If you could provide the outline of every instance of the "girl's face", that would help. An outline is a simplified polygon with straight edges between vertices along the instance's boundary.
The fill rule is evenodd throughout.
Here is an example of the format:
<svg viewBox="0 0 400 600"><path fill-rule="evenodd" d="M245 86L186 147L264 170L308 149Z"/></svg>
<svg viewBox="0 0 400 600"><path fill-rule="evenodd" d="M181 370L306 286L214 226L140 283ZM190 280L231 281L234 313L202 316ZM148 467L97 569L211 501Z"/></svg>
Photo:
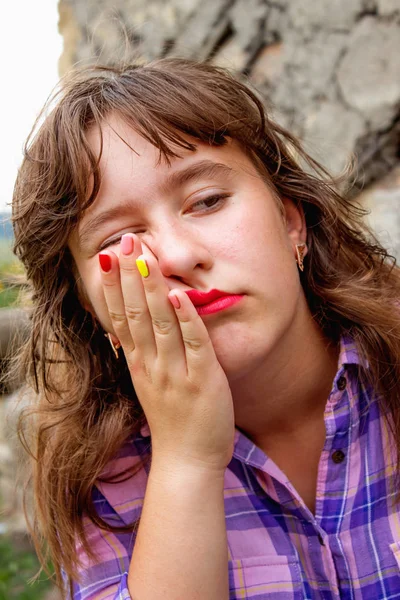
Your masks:
<svg viewBox="0 0 400 600"><path fill-rule="evenodd" d="M295 245L304 242L306 235L303 215L290 200L283 200L283 211L250 160L235 141L220 148L197 142L197 150L193 152L178 149L181 158L173 159L170 166L163 160L159 161L158 150L116 117L103 127L104 146L101 161L102 182L98 197L85 213L70 239L70 248L78 269L88 302L86 307L94 313L106 331L113 332L102 289L98 260L99 252L107 248L118 254L121 234L135 232L143 244L144 254L151 251L156 257L169 289L176 288L208 291L214 288L228 293L245 295L241 301L221 311L203 316L218 358L230 381L243 376L264 361L296 328L301 315L307 311L295 261ZM99 131L91 130L89 137L93 150L98 153L100 146Z"/></svg>

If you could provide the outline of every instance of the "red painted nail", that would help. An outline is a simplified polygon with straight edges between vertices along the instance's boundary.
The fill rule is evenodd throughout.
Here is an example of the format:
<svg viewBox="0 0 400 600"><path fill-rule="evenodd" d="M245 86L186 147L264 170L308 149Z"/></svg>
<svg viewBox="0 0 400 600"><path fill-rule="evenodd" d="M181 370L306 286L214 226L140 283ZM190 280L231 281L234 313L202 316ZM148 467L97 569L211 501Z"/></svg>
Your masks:
<svg viewBox="0 0 400 600"><path fill-rule="evenodd" d="M111 270L112 266L112 262L111 257L107 254L100 253L99 256L99 262L102 270L107 273Z"/></svg>

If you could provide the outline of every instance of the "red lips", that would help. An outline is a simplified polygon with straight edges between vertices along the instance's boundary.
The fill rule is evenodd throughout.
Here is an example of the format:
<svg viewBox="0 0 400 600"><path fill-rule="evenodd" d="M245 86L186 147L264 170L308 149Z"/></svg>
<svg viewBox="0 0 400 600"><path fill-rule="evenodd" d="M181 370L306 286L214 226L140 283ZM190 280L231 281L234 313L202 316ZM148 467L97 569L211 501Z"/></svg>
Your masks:
<svg viewBox="0 0 400 600"><path fill-rule="evenodd" d="M208 292L202 292L194 289L192 290L185 291L194 305L195 306L201 306L209 303L219 298L228 296L233 295L216 289L213 289Z"/></svg>

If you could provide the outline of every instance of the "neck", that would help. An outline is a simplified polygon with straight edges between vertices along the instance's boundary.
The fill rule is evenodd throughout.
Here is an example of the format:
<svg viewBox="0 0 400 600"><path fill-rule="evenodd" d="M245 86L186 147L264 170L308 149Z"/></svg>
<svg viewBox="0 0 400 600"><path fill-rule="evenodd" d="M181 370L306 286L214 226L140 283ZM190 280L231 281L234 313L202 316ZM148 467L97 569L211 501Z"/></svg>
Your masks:
<svg viewBox="0 0 400 600"><path fill-rule="evenodd" d="M247 375L233 382L231 386L235 411L235 425L261 447L266 446L261 442L268 440L267 446L274 440L291 437L297 437L302 432L306 435L312 434L313 426L322 421L325 407L337 369L339 349L336 344L326 339L318 325L311 316L307 307L298 316L297 321L270 354L264 363Z"/></svg>

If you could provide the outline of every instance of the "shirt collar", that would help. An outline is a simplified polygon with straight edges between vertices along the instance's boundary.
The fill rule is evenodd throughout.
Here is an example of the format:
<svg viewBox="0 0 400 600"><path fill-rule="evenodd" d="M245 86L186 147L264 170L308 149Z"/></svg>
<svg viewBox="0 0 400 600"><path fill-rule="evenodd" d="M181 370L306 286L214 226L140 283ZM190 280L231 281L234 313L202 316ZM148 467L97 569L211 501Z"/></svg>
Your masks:
<svg viewBox="0 0 400 600"><path fill-rule="evenodd" d="M362 358L352 337L347 334L343 334L340 340L340 347L338 363L338 372L341 371L341 368L347 365L358 365L363 368L369 370L369 364L368 360Z"/></svg>
<svg viewBox="0 0 400 600"><path fill-rule="evenodd" d="M337 374L335 378L334 384L343 371L343 368L347 365L358 365L364 368L368 369L369 367L368 361L363 361L358 351L354 340L348 335L343 335L340 340L340 349L339 354ZM150 430L145 416L143 416L144 423L140 429L140 433L142 437L150 436Z"/></svg>

